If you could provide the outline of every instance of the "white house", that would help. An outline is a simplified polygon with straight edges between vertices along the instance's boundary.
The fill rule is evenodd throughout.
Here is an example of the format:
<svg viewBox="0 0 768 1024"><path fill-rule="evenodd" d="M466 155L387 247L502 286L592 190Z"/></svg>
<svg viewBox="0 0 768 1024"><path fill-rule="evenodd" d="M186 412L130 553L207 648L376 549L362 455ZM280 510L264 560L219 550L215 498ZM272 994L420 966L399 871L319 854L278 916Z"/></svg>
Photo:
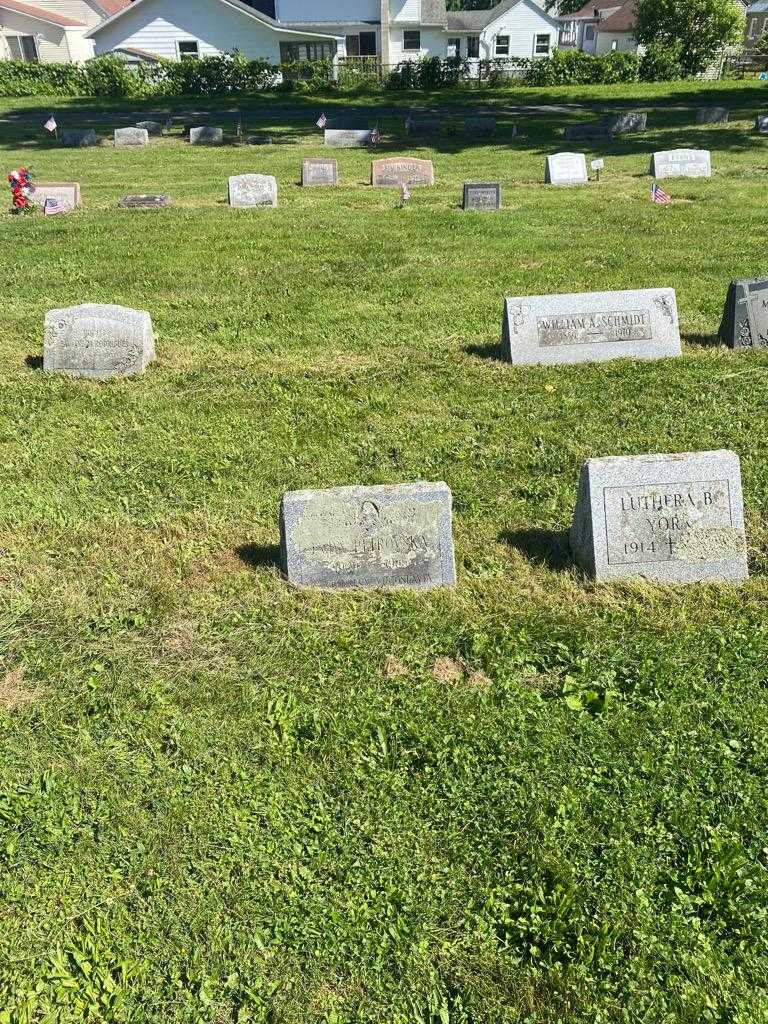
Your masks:
<svg viewBox="0 0 768 1024"><path fill-rule="evenodd" d="M444 0L250 0L136 0L87 33L98 53L122 50L141 51L177 61L238 50L251 59L265 59L274 64L303 60L378 57L385 67L426 56L460 56L468 59L548 56L557 43L559 24L536 0L505 0L490 10L469 12L446 12Z"/></svg>
<svg viewBox="0 0 768 1024"><path fill-rule="evenodd" d="M572 14L561 17L561 28L559 38L559 46L563 49L579 49L590 54L601 55L612 51L625 52L638 52L639 47L634 34L636 23L635 5L634 0L593 0L580 10Z"/></svg>
<svg viewBox="0 0 768 1024"><path fill-rule="evenodd" d="M94 55L94 44L86 35L89 29L117 13L129 4L131 0L35 0L34 4L22 0L0 0L0 59L50 63L55 62L82 62Z"/></svg>
<svg viewBox="0 0 768 1024"><path fill-rule="evenodd" d="M747 7L746 12L745 43L748 50L752 49L764 33L768 32L768 0L757 0Z"/></svg>

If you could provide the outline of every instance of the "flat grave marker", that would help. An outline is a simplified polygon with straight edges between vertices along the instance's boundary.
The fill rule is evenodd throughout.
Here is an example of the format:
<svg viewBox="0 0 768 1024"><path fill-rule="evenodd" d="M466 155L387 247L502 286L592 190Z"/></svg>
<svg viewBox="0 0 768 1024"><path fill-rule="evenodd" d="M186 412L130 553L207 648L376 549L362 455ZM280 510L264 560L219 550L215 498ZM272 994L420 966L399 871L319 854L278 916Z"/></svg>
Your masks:
<svg viewBox="0 0 768 1024"><path fill-rule="evenodd" d="M368 487L345 487L287 492L282 497L280 514L281 546L284 572L290 582L302 586L325 588L366 588L399 587L422 589L453 585L456 581L451 519L452 495L446 483L418 483Z"/></svg>
<svg viewBox="0 0 768 1024"><path fill-rule="evenodd" d="M371 184L375 187L416 187L433 186L435 182L433 163L429 160L406 157L391 157L372 161L371 168Z"/></svg>
<svg viewBox="0 0 768 1024"><path fill-rule="evenodd" d="M149 313L114 305L84 304L50 311L45 315L44 350L44 370L69 376L99 379L142 373L154 357L154 336Z"/></svg>
<svg viewBox="0 0 768 1024"><path fill-rule="evenodd" d="M632 290L506 298L502 331L502 349L506 359L515 365L550 365L598 362L619 358L653 359L680 356L681 346L675 292L670 288Z"/></svg>
<svg viewBox="0 0 768 1024"><path fill-rule="evenodd" d="M666 583L684 583L704 581L740 581L748 576L739 457L732 451L702 452L588 459L581 471L570 541L575 560L590 576L598 580L639 577Z"/></svg>
<svg viewBox="0 0 768 1024"><path fill-rule="evenodd" d="M352 128L344 129L336 129L326 128L324 131L324 145L338 148L363 148L372 145L372 131L369 129L356 129Z"/></svg>
<svg viewBox="0 0 768 1024"><path fill-rule="evenodd" d="M53 199L63 206L69 209L74 209L80 206L81 199L80 186L78 182L37 182L34 186L33 202L43 207L47 199Z"/></svg>
<svg viewBox="0 0 768 1024"><path fill-rule="evenodd" d="M768 347L768 278L761 279L739 279L730 283L722 319L718 333L721 341L731 348L743 349Z"/></svg>
<svg viewBox="0 0 768 1024"><path fill-rule="evenodd" d="M486 212L499 210L501 205L501 187L499 183L465 183L463 187L463 209Z"/></svg>
<svg viewBox="0 0 768 1024"><path fill-rule="evenodd" d="M171 202L170 197L165 194L138 194L136 195L126 195L119 200L118 204L119 208L128 209L153 210L168 207Z"/></svg>
<svg viewBox="0 0 768 1024"><path fill-rule="evenodd" d="M243 174L229 177L229 203L232 208L239 208L276 207L278 203L277 183L274 176L259 174Z"/></svg>
<svg viewBox="0 0 768 1024"><path fill-rule="evenodd" d="M547 157L545 171L545 183L557 186L575 186L588 184L588 180L585 155L581 153L562 152Z"/></svg>
<svg viewBox="0 0 768 1024"><path fill-rule="evenodd" d="M659 179L680 177L697 178L711 178L711 165L710 152L706 150L678 149L674 150L656 152L652 155L650 172L653 177Z"/></svg>
<svg viewBox="0 0 768 1024"><path fill-rule="evenodd" d="M338 164L336 159L326 158L311 158L303 160L301 172L301 183L303 187L333 186L338 184Z"/></svg>
<svg viewBox="0 0 768 1024"><path fill-rule="evenodd" d="M146 129L135 127L127 127L114 130L114 145L119 148L130 147L143 147L149 145L149 134Z"/></svg>

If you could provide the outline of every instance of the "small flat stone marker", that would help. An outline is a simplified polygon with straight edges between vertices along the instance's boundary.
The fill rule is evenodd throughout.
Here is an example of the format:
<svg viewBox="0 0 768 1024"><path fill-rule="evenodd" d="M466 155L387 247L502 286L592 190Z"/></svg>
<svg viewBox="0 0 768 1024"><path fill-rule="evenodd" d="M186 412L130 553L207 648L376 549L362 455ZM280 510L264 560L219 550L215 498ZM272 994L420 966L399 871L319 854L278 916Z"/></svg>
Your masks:
<svg viewBox="0 0 768 1024"><path fill-rule="evenodd" d="M63 146L73 148L84 148L93 147L98 145L98 139L95 130L91 129L63 129L61 133L61 141Z"/></svg>
<svg viewBox="0 0 768 1024"><path fill-rule="evenodd" d="M277 183L274 176L259 174L245 174L229 177L229 205L235 208L276 207L278 203L277 192Z"/></svg>
<svg viewBox="0 0 768 1024"><path fill-rule="evenodd" d="M69 376L99 379L142 373L154 357L154 336L149 313L115 305L85 304L77 306L49 311L45 317L44 352L44 370Z"/></svg>
<svg viewBox="0 0 768 1024"><path fill-rule="evenodd" d="M501 187L499 183L465 183L463 187L463 210L496 211L500 209L501 203Z"/></svg>
<svg viewBox="0 0 768 1024"><path fill-rule="evenodd" d="M652 359L680 356L681 348L675 293L671 288L651 289L506 298L502 334L502 349L507 360L516 365L549 365L604 361L619 358Z"/></svg>
<svg viewBox="0 0 768 1024"><path fill-rule="evenodd" d="M195 145L223 145L224 141L224 134L223 129L211 126L200 126L190 128L190 144Z"/></svg>
<svg viewBox="0 0 768 1024"><path fill-rule="evenodd" d="M403 157L391 157L372 161L371 170L371 182L374 187L400 187L404 185L410 187L433 186L435 182L432 161L422 159Z"/></svg>
<svg viewBox="0 0 768 1024"><path fill-rule="evenodd" d="M152 120L143 120L136 123L137 128L146 130L150 136L158 136L162 135L163 127L163 123Z"/></svg>
<svg viewBox="0 0 768 1024"><path fill-rule="evenodd" d="M114 145L119 148L126 147L141 147L149 145L149 134L146 129L134 127L127 127L114 130Z"/></svg>
<svg viewBox="0 0 768 1024"><path fill-rule="evenodd" d="M150 210L163 208L169 206L171 201L169 196L164 194L140 194L138 195L128 195L121 198L118 203L118 207L126 209L133 209Z"/></svg>
<svg viewBox="0 0 768 1024"><path fill-rule="evenodd" d="M338 164L336 159L325 158L313 159L306 159L302 162L301 179L302 186L309 187L329 185L333 186L338 183Z"/></svg>
<svg viewBox="0 0 768 1024"><path fill-rule="evenodd" d="M598 580L639 577L666 583L686 583L704 581L740 581L748 576L739 457L732 451L722 451L599 458L588 460L581 471L570 541L575 560L590 576Z"/></svg>
<svg viewBox="0 0 768 1024"><path fill-rule="evenodd" d="M284 571L290 583L302 586L325 588L367 588L400 587L424 589L455 584L456 580L451 520L452 496L446 483L416 483L369 487L344 487L286 492L282 497L280 514L281 546Z"/></svg>
<svg viewBox="0 0 768 1024"><path fill-rule="evenodd" d="M706 150L679 149L675 150L657 152L652 155L650 172L653 177L658 179L679 177L700 178L711 178L711 169L710 152Z"/></svg>
<svg viewBox="0 0 768 1024"><path fill-rule="evenodd" d="M696 124L719 124L728 123L730 112L729 108L718 106L698 108L696 114Z"/></svg>
<svg viewBox="0 0 768 1024"><path fill-rule="evenodd" d="M547 157L545 171L545 183L557 186L574 186L587 184L588 180L585 155L581 153L562 152Z"/></svg>
<svg viewBox="0 0 768 1024"><path fill-rule="evenodd" d="M55 200L63 206L70 209L76 209L80 204L81 198L79 182L57 182L53 183L39 182L34 185L33 201L41 207L45 206L45 201L50 198Z"/></svg>
<svg viewBox="0 0 768 1024"><path fill-rule="evenodd" d="M768 278L762 279L743 279L732 281L729 287L719 333L720 340L726 345L732 348L768 348Z"/></svg>
<svg viewBox="0 0 768 1024"><path fill-rule="evenodd" d="M368 129L332 129L326 128L324 131L324 145L338 148L363 148L371 145L372 141L372 132Z"/></svg>
<svg viewBox="0 0 768 1024"><path fill-rule="evenodd" d="M757 114L755 125L755 131L762 134L768 134L768 113Z"/></svg>

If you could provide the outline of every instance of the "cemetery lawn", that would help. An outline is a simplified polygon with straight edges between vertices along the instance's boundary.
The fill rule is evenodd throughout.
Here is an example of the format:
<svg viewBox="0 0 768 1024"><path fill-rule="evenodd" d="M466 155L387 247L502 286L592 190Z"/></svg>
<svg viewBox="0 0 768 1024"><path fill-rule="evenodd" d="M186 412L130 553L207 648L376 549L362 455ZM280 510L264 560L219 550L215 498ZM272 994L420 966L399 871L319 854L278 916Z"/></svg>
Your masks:
<svg viewBox="0 0 768 1024"><path fill-rule="evenodd" d="M42 181L80 181L85 208L69 217L0 218L4 276L0 318L0 1024L255 1022L262 1024L502 1024L768 1021L768 351L738 354L714 345L729 280L766 274L768 139L751 134L755 114L768 106L760 82L444 94L417 102L448 107L447 119L493 103L501 128L491 143L452 134L422 144L402 135L411 96L248 98L248 128L296 136L291 145L191 149L177 136L135 151L57 149L38 127L53 108L62 126L130 124L132 102L0 100L0 145L5 173L26 162ZM591 456L733 448L741 457L752 577L744 586L593 585L572 566L566 542L579 466ZM291 590L278 571L277 503L284 489L444 479L453 490L459 586L447 591L323 593ZM676 288L685 348L681 360L515 369L498 361L503 296L659 286ZM99 384L48 376L41 369L43 313L83 301L117 303L152 312L159 356L144 377ZM322 109L343 119L345 106L387 135L381 150L434 159L437 183L399 211L394 191L368 187L370 153L338 150L339 188L299 189L300 159L325 154L312 124ZM542 186L545 154L565 148L560 129L601 109L648 109L649 133L586 148L606 158L603 181L573 191ZM713 179L668 181L669 209L648 202L650 152L683 145L712 149ZM226 207L226 177L250 170L277 175L280 208L237 212ZM468 215L457 208L463 181L501 181L503 211ZM173 112L231 129L233 101L172 101ZM115 209L124 193L168 191L174 206L149 214ZM693 127L693 107L720 102L733 108L729 125Z"/></svg>

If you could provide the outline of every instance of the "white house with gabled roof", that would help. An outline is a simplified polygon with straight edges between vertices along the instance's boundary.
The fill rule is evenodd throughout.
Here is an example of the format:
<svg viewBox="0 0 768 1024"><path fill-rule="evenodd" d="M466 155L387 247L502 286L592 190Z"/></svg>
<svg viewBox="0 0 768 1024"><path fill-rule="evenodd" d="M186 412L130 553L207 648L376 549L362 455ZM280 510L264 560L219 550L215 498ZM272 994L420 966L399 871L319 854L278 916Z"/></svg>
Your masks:
<svg viewBox="0 0 768 1024"><path fill-rule="evenodd" d="M86 35L88 30L129 5L129 0L20 0L0 0L0 59L47 63L56 62L64 63L84 61L94 55L94 44Z"/></svg>

